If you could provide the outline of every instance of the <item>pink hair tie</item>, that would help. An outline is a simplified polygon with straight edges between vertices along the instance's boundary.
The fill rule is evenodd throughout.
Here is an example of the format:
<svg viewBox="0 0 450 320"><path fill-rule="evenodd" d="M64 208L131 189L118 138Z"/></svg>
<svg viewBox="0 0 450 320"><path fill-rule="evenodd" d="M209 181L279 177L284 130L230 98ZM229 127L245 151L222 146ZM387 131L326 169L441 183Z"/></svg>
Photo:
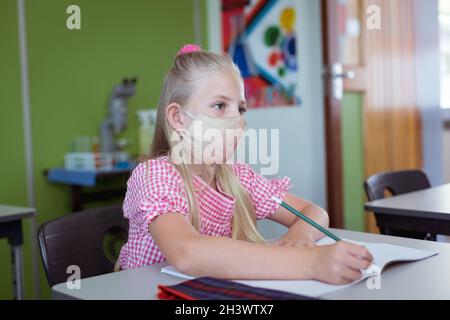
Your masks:
<svg viewBox="0 0 450 320"><path fill-rule="evenodd" d="M197 45L193 44L186 44L178 51L177 56L179 56L183 54L194 52L202 51L201 47Z"/></svg>

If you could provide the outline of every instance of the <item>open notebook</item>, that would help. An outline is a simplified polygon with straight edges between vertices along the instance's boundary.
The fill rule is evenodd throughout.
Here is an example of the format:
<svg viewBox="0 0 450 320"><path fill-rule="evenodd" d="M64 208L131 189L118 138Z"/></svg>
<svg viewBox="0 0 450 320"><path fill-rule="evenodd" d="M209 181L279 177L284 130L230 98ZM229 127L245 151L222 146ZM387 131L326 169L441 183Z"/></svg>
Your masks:
<svg viewBox="0 0 450 320"><path fill-rule="evenodd" d="M405 262L422 260L438 254L437 252L428 251L381 243L370 243L345 240L363 245L371 252L374 257L374 266L363 272L361 279L350 284L344 285L332 285L318 281L312 280L236 280L237 282L252 286L289 292L312 297L319 297L337 290L351 286L364 280L369 277L379 275L387 265L396 262ZM161 272L185 279L192 279L193 277L181 273L171 266L161 268ZM332 239L326 237L317 242L317 245L325 245L335 243Z"/></svg>

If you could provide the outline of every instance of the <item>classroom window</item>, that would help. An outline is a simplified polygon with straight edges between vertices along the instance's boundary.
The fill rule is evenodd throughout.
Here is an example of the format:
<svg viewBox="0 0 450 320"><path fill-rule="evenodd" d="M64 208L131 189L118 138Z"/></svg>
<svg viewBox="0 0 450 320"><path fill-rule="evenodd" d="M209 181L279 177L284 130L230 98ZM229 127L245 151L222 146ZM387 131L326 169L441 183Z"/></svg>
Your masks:
<svg viewBox="0 0 450 320"><path fill-rule="evenodd" d="M439 13L440 35L440 53L441 75L441 98L440 100L442 108L450 108L450 0L439 0Z"/></svg>

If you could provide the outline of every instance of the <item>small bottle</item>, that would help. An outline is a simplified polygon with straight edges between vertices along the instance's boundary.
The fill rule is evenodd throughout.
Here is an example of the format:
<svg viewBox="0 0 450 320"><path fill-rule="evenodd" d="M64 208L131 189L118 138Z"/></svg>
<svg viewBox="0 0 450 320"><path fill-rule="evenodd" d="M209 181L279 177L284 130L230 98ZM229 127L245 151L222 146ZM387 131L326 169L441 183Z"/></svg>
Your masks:
<svg viewBox="0 0 450 320"><path fill-rule="evenodd" d="M139 134L139 151L141 155L149 155L153 138L154 132L154 128L155 120L153 116L154 110L148 109L150 110L138 110L137 113L140 121Z"/></svg>

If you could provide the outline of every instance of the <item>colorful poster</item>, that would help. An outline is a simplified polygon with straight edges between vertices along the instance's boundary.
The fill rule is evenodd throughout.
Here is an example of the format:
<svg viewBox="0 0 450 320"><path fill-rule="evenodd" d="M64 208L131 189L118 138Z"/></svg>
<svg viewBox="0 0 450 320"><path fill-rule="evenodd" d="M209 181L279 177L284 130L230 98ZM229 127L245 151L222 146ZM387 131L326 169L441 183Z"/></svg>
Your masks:
<svg viewBox="0 0 450 320"><path fill-rule="evenodd" d="M251 108L276 107L283 106L299 106L301 102L298 85L299 79L296 22L296 12L294 0L222 0L222 28L223 50L229 53L239 67L245 82L247 104Z"/></svg>

